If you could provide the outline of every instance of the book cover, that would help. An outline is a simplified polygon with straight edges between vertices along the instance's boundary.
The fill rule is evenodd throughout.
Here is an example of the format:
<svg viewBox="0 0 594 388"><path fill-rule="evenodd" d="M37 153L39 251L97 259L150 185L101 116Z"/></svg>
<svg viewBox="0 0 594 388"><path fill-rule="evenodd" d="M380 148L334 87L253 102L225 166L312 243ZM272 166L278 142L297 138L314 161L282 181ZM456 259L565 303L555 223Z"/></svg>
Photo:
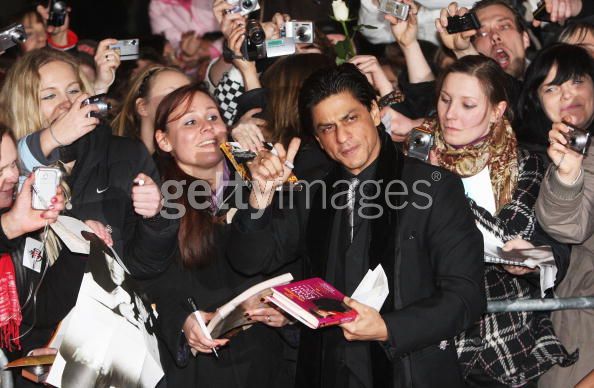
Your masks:
<svg viewBox="0 0 594 388"><path fill-rule="evenodd" d="M327 282L320 278L312 278L301 281L292 283L286 285L278 286L272 288L272 296L267 299L301 322L312 329L344 323L352 321L356 318L357 312L343 303L344 295Z"/></svg>

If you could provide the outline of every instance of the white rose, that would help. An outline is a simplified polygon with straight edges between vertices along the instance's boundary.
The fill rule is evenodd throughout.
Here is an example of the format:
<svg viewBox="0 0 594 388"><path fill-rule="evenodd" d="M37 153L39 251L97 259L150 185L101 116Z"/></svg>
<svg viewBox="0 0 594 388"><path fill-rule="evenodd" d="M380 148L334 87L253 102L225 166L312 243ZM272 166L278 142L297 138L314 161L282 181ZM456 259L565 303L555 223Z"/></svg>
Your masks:
<svg viewBox="0 0 594 388"><path fill-rule="evenodd" d="M335 0L332 2L332 6L334 17L337 21L347 21L349 17L349 10L346 4L343 0Z"/></svg>

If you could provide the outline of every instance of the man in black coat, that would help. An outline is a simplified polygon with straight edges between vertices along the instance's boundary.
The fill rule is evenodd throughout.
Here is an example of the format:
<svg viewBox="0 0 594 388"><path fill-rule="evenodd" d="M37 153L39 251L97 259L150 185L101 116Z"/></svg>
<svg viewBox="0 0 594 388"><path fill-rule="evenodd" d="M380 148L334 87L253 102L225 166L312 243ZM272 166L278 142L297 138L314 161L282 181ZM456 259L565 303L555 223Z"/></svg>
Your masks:
<svg viewBox="0 0 594 388"><path fill-rule="evenodd" d="M306 276L320 276L349 296L368 270L381 264L388 278L390 293L380 312L349 298L344 301L359 313L353 322L318 330L302 329L297 376L297 387L463 387L452 338L471 325L485 309L483 282L483 242L467 203L460 179L444 170L404 156L386 135L377 130L380 118L374 90L363 75L350 63L338 67L316 72L305 82L300 95L299 108L303 129L309 129L322 148L335 163L329 173L319 180L305 184L305 190L293 194L293 201L281 198L282 206L270 206L274 186L289 173L299 142L293 141L286 152L279 144L276 153L261 153L250 165L254 186L250 199L250 207L237 213L234 220L233 246L228 253L233 266L243 274L271 271L292 260L301 258ZM346 194L352 182L357 182L353 197Z"/></svg>

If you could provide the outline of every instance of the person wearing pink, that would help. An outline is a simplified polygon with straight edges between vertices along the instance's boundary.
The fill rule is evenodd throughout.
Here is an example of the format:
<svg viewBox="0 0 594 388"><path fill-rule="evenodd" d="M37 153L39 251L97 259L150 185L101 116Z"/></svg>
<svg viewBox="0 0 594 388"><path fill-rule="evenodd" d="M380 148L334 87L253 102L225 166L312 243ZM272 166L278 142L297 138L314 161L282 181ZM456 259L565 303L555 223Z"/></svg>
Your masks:
<svg viewBox="0 0 594 388"><path fill-rule="evenodd" d="M206 33L219 30L219 26L212 10L212 0L151 0L149 7L149 14L151 27L153 33L158 34L163 33L172 45L177 48L178 47L183 33L190 31L194 31L196 35L200 37Z"/></svg>

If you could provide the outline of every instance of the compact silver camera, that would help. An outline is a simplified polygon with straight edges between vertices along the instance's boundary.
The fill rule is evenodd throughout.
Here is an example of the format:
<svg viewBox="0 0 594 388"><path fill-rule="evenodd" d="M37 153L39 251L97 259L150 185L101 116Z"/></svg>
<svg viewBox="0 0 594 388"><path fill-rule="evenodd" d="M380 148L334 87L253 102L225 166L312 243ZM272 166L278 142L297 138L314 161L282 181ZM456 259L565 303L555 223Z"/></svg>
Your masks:
<svg viewBox="0 0 594 388"><path fill-rule="evenodd" d="M59 168L51 167L39 167L34 170L34 179L32 199L32 208L38 210L47 210L51 204L51 199L56 195L58 186L62 176L61 170Z"/></svg>
<svg viewBox="0 0 594 388"><path fill-rule="evenodd" d="M0 52L4 51L9 48L19 43L25 42L27 38L23 24L12 24L0 32Z"/></svg>
<svg viewBox="0 0 594 388"><path fill-rule="evenodd" d="M434 142L434 135L430 132L422 127L413 128L409 135L408 140L408 156L413 157L425 162L428 160L430 152L433 146Z"/></svg>
<svg viewBox="0 0 594 388"><path fill-rule="evenodd" d="M398 19L403 20L407 20L410 9L410 5L393 0L380 0L379 11L392 15Z"/></svg>
<svg viewBox="0 0 594 388"><path fill-rule="evenodd" d="M294 38L295 43L302 43L309 44L313 43L314 39L314 26L313 22L309 21L296 21L294 20L285 22L284 27L281 31L281 37Z"/></svg>
<svg viewBox="0 0 594 388"><path fill-rule="evenodd" d="M564 123L567 126L571 128L571 131L567 133L562 133L567 141L566 147L574 151L583 155L586 155L591 142L591 135L588 131L577 128L570 124Z"/></svg>
<svg viewBox="0 0 594 388"><path fill-rule="evenodd" d="M120 40L115 44L109 46L109 49L113 50L119 53L120 57L120 60L124 61L127 60L135 60L139 58L139 39L130 39L126 40Z"/></svg>
<svg viewBox="0 0 594 388"><path fill-rule="evenodd" d="M260 9L259 5L258 0L225 0L230 4L235 7L224 12L227 13L239 13L244 16L245 16L256 10Z"/></svg>
<svg viewBox="0 0 594 388"><path fill-rule="evenodd" d="M99 95L92 96L82 101L81 107L82 106L93 104L97 106L99 110L90 112L87 117L93 117L100 118L105 117L108 112L111 108L111 104L106 100L106 94L97 94Z"/></svg>

